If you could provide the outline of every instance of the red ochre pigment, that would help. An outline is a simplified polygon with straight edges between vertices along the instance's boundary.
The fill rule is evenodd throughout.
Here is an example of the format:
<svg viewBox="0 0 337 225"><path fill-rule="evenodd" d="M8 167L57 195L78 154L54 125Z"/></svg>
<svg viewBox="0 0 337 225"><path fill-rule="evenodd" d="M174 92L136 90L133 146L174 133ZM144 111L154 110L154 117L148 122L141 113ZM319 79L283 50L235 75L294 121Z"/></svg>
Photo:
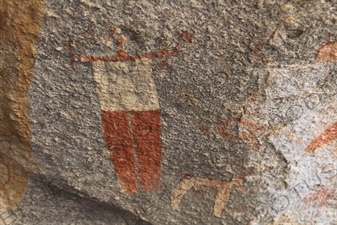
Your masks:
<svg viewBox="0 0 337 225"><path fill-rule="evenodd" d="M161 170L161 161L162 149L160 141L160 110L155 110L153 111L135 111L131 112L131 121L135 147L136 151L140 179L143 190L147 192L152 192L158 189L159 185L159 181Z"/></svg>
<svg viewBox="0 0 337 225"><path fill-rule="evenodd" d="M321 147L324 145L328 144L334 140L337 139L337 122L335 123L329 127L322 133L317 137L308 145L304 151L307 152L312 152Z"/></svg>
<svg viewBox="0 0 337 225"><path fill-rule="evenodd" d="M318 51L316 53L316 59L320 61L326 62L328 61L332 61L337 59L337 42L328 42L320 47Z"/></svg>
<svg viewBox="0 0 337 225"><path fill-rule="evenodd" d="M116 173L120 183L127 193L132 193L137 192L137 183L135 161L134 153L133 149L132 142L131 130L129 125L128 116L126 111L102 111L102 123L104 132L105 140L107 146L110 151L110 156L113 162Z"/></svg>
<svg viewBox="0 0 337 225"><path fill-rule="evenodd" d="M331 197L333 197L335 190L330 190L325 188L321 188L317 190L312 194L307 197L305 203L306 205L315 202L319 202L318 208L324 206Z"/></svg>
<svg viewBox="0 0 337 225"><path fill-rule="evenodd" d="M160 141L160 111L158 105L158 110L141 111L129 110L116 110L112 111L106 110L102 110L102 121L106 145L110 151L110 155L118 178L124 190L128 193L134 193L138 191L137 180L137 173L138 171L141 187L146 192L151 192L155 191L160 187L159 182L161 170L161 161L162 149ZM119 47L115 56L111 57L103 57L97 56L76 54L73 50L75 43L73 39L66 45L72 69L75 69L74 64L76 58L81 60L94 62L98 61L111 62L134 61L138 60L165 57L169 58L179 51L183 43L193 43L194 39L193 35L187 31L183 31L180 35L180 39L176 45L169 49L165 49L140 55L129 55L124 48L125 41L124 37L120 35L115 39L116 43ZM116 34L117 28L114 27L108 31L110 38Z"/></svg>
<svg viewBox="0 0 337 225"><path fill-rule="evenodd" d="M256 149L260 149L260 144L254 133L263 128L263 126L242 118L238 117L228 117L230 118L225 118L221 120L217 127L218 134L225 140L234 142L238 143L245 142L247 143ZM236 126L243 126L247 128L248 128L248 130L237 133L239 134L234 135L229 132L228 128L231 124L231 123Z"/></svg>
<svg viewBox="0 0 337 225"><path fill-rule="evenodd" d="M158 189L161 170L161 160L162 150L160 140L160 110L155 110L153 111L102 111L102 118L105 140L110 152L110 156L113 162L117 176L122 186L127 193L133 193L137 192L137 166L142 189L146 192L152 192Z"/></svg>

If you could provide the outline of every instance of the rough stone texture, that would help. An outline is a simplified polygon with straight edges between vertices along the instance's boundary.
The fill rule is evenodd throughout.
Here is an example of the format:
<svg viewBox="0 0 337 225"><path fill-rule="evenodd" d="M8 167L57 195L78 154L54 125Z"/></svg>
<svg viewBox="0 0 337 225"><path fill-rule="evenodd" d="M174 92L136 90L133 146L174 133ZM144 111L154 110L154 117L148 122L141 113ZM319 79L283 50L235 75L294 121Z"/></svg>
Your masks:
<svg viewBox="0 0 337 225"><path fill-rule="evenodd" d="M336 208L337 198L336 108L337 84L336 62L337 48L336 1L312 0L266 0L244 1L218 0L114 0L79 0L57 1L45 0L34 67L31 60L31 51L24 57L2 39L1 68L17 69L17 65L26 65L33 77L32 82L27 78L20 96L11 100L30 98L31 143L34 160L18 161L18 167L11 168L2 162L15 152L8 137L1 137L0 187L10 188L6 181L10 173L24 163L24 171L30 172L28 186L25 181L15 187L26 192L11 205L6 200L5 192L1 190L1 224L86 224L279 224L337 224ZM10 120L7 100L1 100L2 116L1 133L9 134L4 125L19 138L24 137L18 145L30 146L29 131ZM148 117L133 116L148 112L139 90L150 93L151 98L159 100L160 123L150 124ZM157 172L145 173L143 167L161 162L159 185L147 186L145 180L156 179ZM2 90L21 90L4 83L10 72L3 70L1 82ZM127 95L142 99L135 104L124 104ZM160 145L151 139L160 127ZM160 156L143 154L157 146L153 152L162 152ZM106 109L114 117L108 120L102 119ZM1 25L11 21L13 17L8 16L0 19ZM151 65L145 69L136 63L143 60ZM104 73L104 88L96 77ZM126 85L115 93L112 88L118 85ZM29 39L26 44L31 47L36 41ZM136 75L139 82L130 82ZM19 24L22 29L28 29L27 25ZM26 159L26 155L20 151L20 156ZM127 142L125 132L130 132ZM144 71L143 80L139 71ZM30 38L37 37L36 31ZM1 32L1 38L8 34ZM125 178L131 178L125 185ZM103 107L108 101L109 108ZM26 90L30 86L29 96Z"/></svg>
<svg viewBox="0 0 337 225"><path fill-rule="evenodd" d="M0 0L0 43L1 47L0 66L1 75L0 84L0 143L1 152L0 161L2 175L0 177L0 202L2 202L9 208L13 208L17 206L24 192L29 179L29 172L33 170L39 173L39 168L31 154L31 135L29 127L29 104L28 93L33 73L33 69L35 57L37 40L40 29L41 18L42 0L33 0L20 3L16 1Z"/></svg>

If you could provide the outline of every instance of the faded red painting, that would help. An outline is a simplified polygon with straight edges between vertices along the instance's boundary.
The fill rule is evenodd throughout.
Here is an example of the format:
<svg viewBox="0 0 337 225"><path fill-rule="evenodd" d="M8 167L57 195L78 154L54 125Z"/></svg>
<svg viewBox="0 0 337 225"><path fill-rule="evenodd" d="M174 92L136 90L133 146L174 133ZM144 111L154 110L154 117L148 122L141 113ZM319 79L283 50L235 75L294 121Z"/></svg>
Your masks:
<svg viewBox="0 0 337 225"><path fill-rule="evenodd" d="M329 127L317 137L306 147L304 151L307 152L312 152L321 147L327 144L328 144L334 140L337 139L337 122L336 122Z"/></svg>
<svg viewBox="0 0 337 225"><path fill-rule="evenodd" d="M125 45L127 39L118 28L114 28L109 31L109 38L114 37L117 48L117 55L110 57L106 57L78 54L73 51L72 47L75 43L69 43L69 56L71 59L71 65L74 69L74 63L76 58L82 61L91 61L96 83L96 90L101 104L102 125L106 144L110 152L110 157L113 163L116 174L120 184L127 193L134 193L139 191L138 183L144 192L154 192L160 188L161 161L162 159L162 148L160 140L160 110L159 101L154 80L152 76L152 59L162 57L168 58L173 56L180 48L185 43L193 43L192 35L186 31L182 31L180 35L180 40L174 47L140 55L131 55L126 52Z"/></svg>
<svg viewBox="0 0 337 225"><path fill-rule="evenodd" d="M240 117L230 117L226 118L223 118L219 123L217 127L218 134L225 140L238 143L246 143L253 147L254 149L258 149L260 148L260 144L255 134L257 132L262 129L263 129L263 126L259 124ZM246 128L242 131L238 131L238 133L237 134L233 134L229 129L230 126L234 126L242 128Z"/></svg>
<svg viewBox="0 0 337 225"><path fill-rule="evenodd" d="M316 54L316 56L317 60L326 62L329 61L336 60L337 58L337 42L328 42L320 47Z"/></svg>

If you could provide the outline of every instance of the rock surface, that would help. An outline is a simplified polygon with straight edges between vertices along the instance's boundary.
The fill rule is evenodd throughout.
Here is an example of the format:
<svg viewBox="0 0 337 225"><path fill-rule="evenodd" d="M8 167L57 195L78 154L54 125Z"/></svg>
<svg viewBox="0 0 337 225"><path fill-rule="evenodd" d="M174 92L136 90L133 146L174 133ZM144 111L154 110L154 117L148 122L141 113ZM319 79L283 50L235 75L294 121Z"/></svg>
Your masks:
<svg viewBox="0 0 337 225"><path fill-rule="evenodd" d="M265 224L337 224L337 180L337 67L336 63L337 53L337 2L333 0L265 0L243 1L219 0L114 0L65 0L56 1L29 0L21 5L8 0L1 0L0 5L1 44L0 179L0 224Z"/></svg>

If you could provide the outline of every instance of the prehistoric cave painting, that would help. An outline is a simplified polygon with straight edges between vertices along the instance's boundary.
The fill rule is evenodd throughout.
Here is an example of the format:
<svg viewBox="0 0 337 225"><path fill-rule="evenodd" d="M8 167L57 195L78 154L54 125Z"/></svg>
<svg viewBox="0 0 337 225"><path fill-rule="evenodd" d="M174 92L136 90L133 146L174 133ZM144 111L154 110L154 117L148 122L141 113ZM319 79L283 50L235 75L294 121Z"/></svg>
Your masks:
<svg viewBox="0 0 337 225"><path fill-rule="evenodd" d="M307 152L312 152L321 147L330 143L336 139L337 139L337 122L336 122L329 127L322 133L318 136L306 147L304 151Z"/></svg>
<svg viewBox="0 0 337 225"><path fill-rule="evenodd" d="M22 1L0 0L0 43L1 47L0 64L0 122L0 207L11 209L15 208L19 202L24 192L29 179L29 171L36 170L32 168L31 143L31 134L29 128L29 103L27 95L29 91L35 58L36 52L36 46L39 33L42 16L42 12L43 0L28 0Z"/></svg>
<svg viewBox="0 0 337 225"><path fill-rule="evenodd" d="M218 134L225 140L234 142L238 143L242 143L243 142L248 144L254 148L254 149L258 149L260 148L260 144L255 134L259 131L263 129L263 125L256 123L241 117L227 117L229 118L225 118L220 121L217 127ZM237 134L232 134L230 130L229 129L230 126L237 126L238 130Z"/></svg>
<svg viewBox="0 0 337 225"><path fill-rule="evenodd" d="M337 139L337 122L335 122L327 128L319 135L306 147L304 151L307 152L312 152L321 147L330 143L336 139ZM320 47L316 54L316 56L317 60L325 62L335 60L337 59L337 42L328 42ZM325 94L329 95L333 94L332 95L336 93L336 87L337 86L333 85L332 79L331 72L330 72L325 76L323 89L325 93ZM318 97L316 97L316 101L320 101Z"/></svg>
<svg viewBox="0 0 337 225"><path fill-rule="evenodd" d="M305 221L310 221L308 215L320 223L328 218L335 210L332 206L335 197L332 192L336 181L332 179L335 174L335 153L331 152L332 144L337 137L336 110L335 104L336 100L335 71L334 64L317 62L307 65L293 65L279 69L274 68L269 70L266 78L265 101L259 106L261 114L257 115L256 120L262 124L264 119L267 127L276 128L274 132L267 132L266 140L273 145L276 151L280 153L287 163L287 170L284 174L290 189L284 190L275 188L273 192L277 197L273 200L269 210L272 218L293 215L293 223L301 221L305 215ZM323 165L331 165L332 169L328 167L321 169ZM314 151L316 154L306 154ZM315 210L318 206L322 210Z"/></svg>
<svg viewBox="0 0 337 225"><path fill-rule="evenodd" d="M179 42L173 47L169 49L165 49L141 55L131 55L126 52L125 47L126 38L117 27L109 31L109 37L115 37L115 42L118 47L116 56L110 57L106 57L76 54L72 49L73 45L69 45L69 54L72 65L76 58L82 61L91 61L94 74L94 78L97 84L96 88L101 106L102 123L106 145L110 151L110 157L114 165L115 170L120 183L124 190L128 193L134 193L138 191L138 178L143 191L148 192L155 192L160 186L159 182L161 171L161 165L162 149L160 139L160 108L155 84L152 74L152 59L160 57L171 57L179 50L185 42L192 43L193 39L192 35L186 31L182 31Z"/></svg>
<svg viewBox="0 0 337 225"><path fill-rule="evenodd" d="M217 193L214 205L213 215L220 218L221 214L229 200L232 191L234 187L238 190L244 193L243 188L243 178L233 178L230 182L226 182L221 180L215 180L207 178L195 177L191 176L187 176L182 179L178 185L172 190L171 195L171 207L173 210L177 210L179 205L183 198L189 190L193 188L193 187L204 186L216 189Z"/></svg>

